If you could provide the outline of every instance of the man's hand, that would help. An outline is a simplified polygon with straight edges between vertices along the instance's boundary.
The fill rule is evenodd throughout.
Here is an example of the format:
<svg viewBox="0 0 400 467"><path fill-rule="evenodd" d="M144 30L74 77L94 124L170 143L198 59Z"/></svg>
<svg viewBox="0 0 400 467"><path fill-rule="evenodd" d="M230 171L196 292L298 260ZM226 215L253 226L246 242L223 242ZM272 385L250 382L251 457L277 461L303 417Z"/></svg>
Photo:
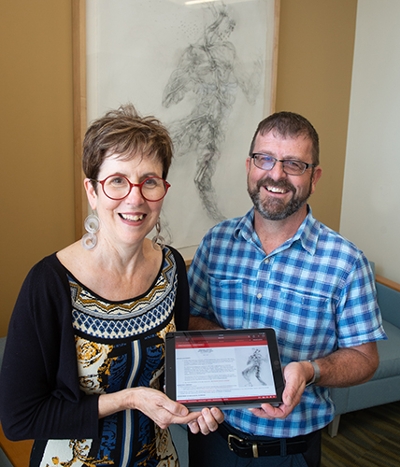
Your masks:
<svg viewBox="0 0 400 467"><path fill-rule="evenodd" d="M256 416L269 419L283 419L287 417L299 403L305 388L307 381L311 380L313 373L312 365L308 362L290 362L284 369L285 388L282 397L283 403L277 407L267 403L262 404L260 408L256 408L248 409Z"/></svg>
<svg viewBox="0 0 400 467"><path fill-rule="evenodd" d="M376 342L371 342L362 345L348 348L340 348L331 354L316 361L320 369L321 375L321 385L327 387L344 387L351 386L363 383L369 380L373 375L379 363L379 358L377 350ZM278 418L282 419L287 417L299 403L307 382L312 380L313 374L313 368L310 362L306 361L300 362L292 362L284 368L284 376L286 383L285 389L283 393L283 403L278 407L274 407L269 404L262 404L261 408L254 409L250 409L254 415L264 418L273 419Z"/></svg>
<svg viewBox="0 0 400 467"><path fill-rule="evenodd" d="M212 409L206 408L202 409L199 417L195 420L188 423L188 426L192 433L196 434L200 432L205 435L206 435L217 430L219 424L223 422L224 416L221 410L215 407L211 408Z"/></svg>

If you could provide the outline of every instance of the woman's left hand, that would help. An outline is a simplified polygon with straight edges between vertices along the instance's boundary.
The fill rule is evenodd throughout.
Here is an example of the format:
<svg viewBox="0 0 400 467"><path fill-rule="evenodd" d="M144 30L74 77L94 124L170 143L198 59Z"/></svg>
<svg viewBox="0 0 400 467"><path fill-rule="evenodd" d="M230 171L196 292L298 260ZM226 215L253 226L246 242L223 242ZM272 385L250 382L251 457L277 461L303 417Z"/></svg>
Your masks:
<svg viewBox="0 0 400 467"><path fill-rule="evenodd" d="M205 435L206 435L217 430L219 424L223 422L224 418L224 413L219 409L215 407L210 409L208 408L203 408L198 418L188 423L188 427L193 434L196 434L200 432Z"/></svg>

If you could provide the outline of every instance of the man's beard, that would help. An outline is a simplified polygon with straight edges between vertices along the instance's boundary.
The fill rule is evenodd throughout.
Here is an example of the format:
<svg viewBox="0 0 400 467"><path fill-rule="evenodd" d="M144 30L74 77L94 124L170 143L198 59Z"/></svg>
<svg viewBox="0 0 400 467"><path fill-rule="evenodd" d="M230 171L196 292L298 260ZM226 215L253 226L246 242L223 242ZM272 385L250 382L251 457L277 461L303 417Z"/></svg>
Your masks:
<svg viewBox="0 0 400 467"><path fill-rule="evenodd" d="M302 197L297 197L295 194L295 188L288 181L282 180L277 182L267 177L266 179L260 180L257 183L257 187L251 190L248 183L248 192L256 210L257 210L262 217L268 220L284 220L299 210L304 205L311 194L312 186L311 179L308 192ZM266 185L278 188L283 188L292 192L294 195L290 201L286 205L285 201L274 198L267 197L261 202L260 191L261 187L266 186Z"/></svg>

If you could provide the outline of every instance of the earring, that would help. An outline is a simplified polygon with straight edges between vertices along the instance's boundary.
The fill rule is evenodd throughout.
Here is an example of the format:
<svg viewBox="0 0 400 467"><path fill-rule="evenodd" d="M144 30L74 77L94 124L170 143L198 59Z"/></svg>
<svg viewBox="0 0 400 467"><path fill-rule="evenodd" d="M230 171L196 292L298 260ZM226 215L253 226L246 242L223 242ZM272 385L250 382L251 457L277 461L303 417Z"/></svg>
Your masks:
<svg viewBox="0 0 400 467"><path fill-rule="evenodd" d="M94 214L90 214L84 221L84 227L87 232L82 238L82 244L85 249L90 250L96 246L97 242L97 238L96 234L99 230L100 226L100 222L98 217Z"/></svg>
<svg viewBox="0 0 400 467"><path fill-rule="evenodd" d="M161 229L161 223L159 218L155 226L156 230L156 234L153 238L152 240L153 248L159 250L163 248L165 244L165 239L160 235Z"/></svg>

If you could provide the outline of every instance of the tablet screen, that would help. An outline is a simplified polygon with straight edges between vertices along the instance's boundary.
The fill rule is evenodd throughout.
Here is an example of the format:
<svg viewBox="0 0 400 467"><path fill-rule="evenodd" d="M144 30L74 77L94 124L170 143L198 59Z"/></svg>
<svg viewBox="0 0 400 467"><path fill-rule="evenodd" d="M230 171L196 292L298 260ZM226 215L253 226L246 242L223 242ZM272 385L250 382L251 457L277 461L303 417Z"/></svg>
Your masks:
<svg viewBox="0 0 400 467"><path fill-rule="evenodd" d="M196 408L216 406L223 408L256 407L265 402L276 404L280 404L284 386L281 366L274 329L255 329L251 330L184 331L168 333L166 339L166 392L169 397L191 408Z"/></svg>

